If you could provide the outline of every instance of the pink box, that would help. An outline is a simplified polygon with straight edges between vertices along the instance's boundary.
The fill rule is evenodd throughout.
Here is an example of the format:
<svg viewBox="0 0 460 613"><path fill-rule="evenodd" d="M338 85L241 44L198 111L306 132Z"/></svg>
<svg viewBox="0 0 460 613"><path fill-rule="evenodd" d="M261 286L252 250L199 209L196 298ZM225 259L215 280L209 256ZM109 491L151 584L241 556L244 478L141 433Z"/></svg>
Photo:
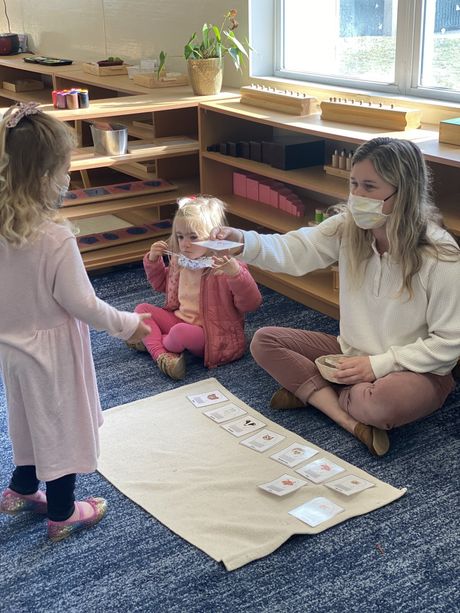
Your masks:
<svg viewBox="0 0 460 613"><path fill-rule="evenodd" d="M301 217L305 215L305 207L301 200L296 196L295 198L289 199L291 206L291 214L297 217Z"/></svg>
<svg viewBox="0 0 460 613"><path fill-rule="evenodd" d="M279 194L276 188L271 187L270 190L270 205L273 207L279 207Z"/></svg>
<svg viewBox="0 0 460 613"><path fill-rule="evenodd" d="M281 194L279 194L279 209L280 209L285 212L289 212L290 210L290 202L288 199L287 195Z"/></svg>
<svg viewBox="0 0 460 613"><path fill-rule="evenodd" d="M246 180L246 198L254 200L259 200L259 180L253 177L248 176Z"/></svg>
<svg viewBox="0 0 460 613"><path fill-rule="evenodd" d="M270 182L266 181L262 181L260 182L259 183L259 201L262 203L270 205L271 204L270 200L270 196L271 192Z"/></svg>
<svg viewBox="0 0 460 613"><path fill-rule="evenodd" d="M241 196L245 198L247 197L247 178L246 174L237 172L233 172L233 194Z"/></svg>

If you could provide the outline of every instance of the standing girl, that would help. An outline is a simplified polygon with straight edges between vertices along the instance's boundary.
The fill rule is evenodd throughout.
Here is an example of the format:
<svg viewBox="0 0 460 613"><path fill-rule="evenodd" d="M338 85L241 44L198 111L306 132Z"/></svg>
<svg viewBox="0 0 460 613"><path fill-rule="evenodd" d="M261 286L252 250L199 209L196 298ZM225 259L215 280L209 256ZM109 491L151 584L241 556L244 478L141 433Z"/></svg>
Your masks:
<svg viewBox="0 0 460 613"><path fill-rule="evenodd" d="M58 216L57 210L69 185L68 172L74 141L67 125L39 111L35 103L15 105L8 110L0 123L0 284L2 291L0 314L0 362L7 398L9 431L13 448L15 468L9 486L0 496L0 512L14 514L26 510L48 515L48 536L54 542L97 523L106 513L106 501L100 497L74 502L75 474L95 471L99 451L98 432L102 417L91 351L88 324L124 340L139 341L149 330L137 314L118 311L96 297L87 275L73 234L65 221ZM39 480L46 481L46 495L38 488Z"/></svg>
<svg viewBox="0 0 460 613"><path fill-rule="evenodd" d="M138 313L147 313L150 318L147 322L152 332L142 340L145 347L156 362L162 372L174 379L182 379L185 375L184 349L197 356L203 356L205 365L210 368L238 359L243 355L246 347L244 331L244 314L259 307L262 300L258 287L245 265L230 257L211 256L207 248L193 243L208 239L212 228L225 222L225 204L212 196L198 195L180 199L173 224L170 242L161 241L155 242L144 258L144 266L148 280L154 289L166 294L166 302L163 308L147 304L139 304L134 311ZM163 254L170 254L169 266L164 265Z"/></svg>
<svg viewBox="0 0 460 613"><path fill-rule="evenodd" d="M344 212L328 219L310 231L304 228L282 235L265 235L228 228L215 229L210 236L245 241L241 257L252 264L268 270L300 276L318 268L325 268L338 261L340 280L340 336L336 338L324 333L275 327L261 328L254 336L250 349L256 361L283 386L271 399L272 408L293 408L309 404L320 410L366 445L373 454L384 455L389 449L388 430L427 416L441 407L454 387L452 371L460 354L460 250L455 240L440 226L438 213L430 199L428 170L419 147L410 141L379 137L359 146L352 160L349 202ZM339 385L332 385L321 377L314 359L326 354L342 354L334 377Z"/></svg>

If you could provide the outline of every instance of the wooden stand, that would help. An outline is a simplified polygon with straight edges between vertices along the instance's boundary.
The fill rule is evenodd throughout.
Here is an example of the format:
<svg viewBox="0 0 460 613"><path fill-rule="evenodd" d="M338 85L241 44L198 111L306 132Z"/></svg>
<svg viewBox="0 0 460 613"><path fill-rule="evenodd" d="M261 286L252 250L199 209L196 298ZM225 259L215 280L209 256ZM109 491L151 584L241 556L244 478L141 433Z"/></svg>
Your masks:
<svg viewBox="0 0 460 613"><path fill-rule="evenodd" d="M244 86L240 89L241 97L240 103L244 104L271 109L281 112L301 116L306 116L317 112L317 100L304 94L289 91L285 91L256 86Z"/></svg>
<svg viewBox="0 0 460 613"><path fill-rule="evenodd" d="M350 171L348 170L338 168L331 166L325 165L323 168L326 173L332 175L336 176L349 180L350 176Z"/></svg>
<svg viewBox="0 0 460 613"><path fill-rule="evenodd" d="M337 122L356 124L362 126L369 126L391 131L416 129L420 127L421 123L421 111L391 105L387 106L377 103L371 103L357 102L353 100L346 100L342 101L325 101L321 102L321 119Z"/></svg>

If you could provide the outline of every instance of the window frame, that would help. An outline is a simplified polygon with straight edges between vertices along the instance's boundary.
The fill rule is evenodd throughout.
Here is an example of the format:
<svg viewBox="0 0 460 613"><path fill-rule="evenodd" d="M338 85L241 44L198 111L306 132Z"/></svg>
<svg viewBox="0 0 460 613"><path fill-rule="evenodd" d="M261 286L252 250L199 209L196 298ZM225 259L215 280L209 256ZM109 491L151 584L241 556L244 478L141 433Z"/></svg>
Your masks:
<svg viewBox="0 0 460 613"><path fill-rule="evenodd" d="M283 25L284 7L284 0L272 0L273 22L271 30L274 36L271 42L265 39L265 46L271 46L273 61L273 75L279 78L313 83L323 86L336 87L361 91L367 91L390 95L422 98L449 102L460 103L460 92L433 87L424 87L417 84L421 75L424 14L424 0L398 0L397 17L395 73L395 83L389 83L341 78L336 76L327 76L315 74L294 72L283 69L283 41L284 29ZM259 2L252 0L251 14L255 21L256 12Z"/></svg>

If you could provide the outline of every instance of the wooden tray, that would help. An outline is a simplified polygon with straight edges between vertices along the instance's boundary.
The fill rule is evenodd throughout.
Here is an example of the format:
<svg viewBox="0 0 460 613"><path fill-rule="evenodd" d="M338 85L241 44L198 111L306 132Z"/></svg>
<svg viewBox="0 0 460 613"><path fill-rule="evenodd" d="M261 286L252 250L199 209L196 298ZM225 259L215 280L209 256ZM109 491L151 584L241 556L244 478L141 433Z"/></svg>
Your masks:
<svg viewBox="0 0 460 613"><path fill-rule="evenodd" d="M83 63L82 65L83 71L89 74L100 76L109 76L128 75L128 65L126 64L110 66L100 66L95 63Z"/></svg>
<svg viewBox="0 0 460 613"><path fill-rule="evenodd" d="M85 253L99 249L115 246L147 239L153 239L167 235L170 235L173 223L169 220L164 220L138 226L130 225L126 227L106 232L102 232L81 236L77 235L76 239L81 253Z"/></svg>
<svg viewBox="0 0 460 613"><path fill-rule="evenodd" d="M161 179L152 179L143 181L135 181L109 185L92 187L68 191L65 196L63 206L65 207L130 197L139 196L154 193L172 191L178 188L171 182Z"/></svg>
<svg viewBox="0 0 460 613"><path fill-rule="evenodd" d="M188 77L184 74L179 74L175 76L168 77L168 72L165 76L161 76L158 80L156 73L139 73L134 75L133 79L136 84L149 88L158 88L188 85Z"/></svg>

